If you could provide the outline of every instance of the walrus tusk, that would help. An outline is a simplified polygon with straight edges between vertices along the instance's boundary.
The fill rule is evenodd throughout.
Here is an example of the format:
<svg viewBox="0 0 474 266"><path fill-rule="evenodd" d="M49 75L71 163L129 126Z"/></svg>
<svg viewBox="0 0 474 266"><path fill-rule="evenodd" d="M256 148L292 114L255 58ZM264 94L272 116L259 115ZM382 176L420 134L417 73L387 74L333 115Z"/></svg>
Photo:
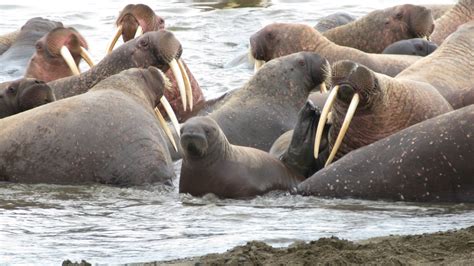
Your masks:
<svg viewBox="0 0 474 266"><path fill-rule="evenodd" d="M108 45L106 50L106 54L110 54L112 51L115 45L119 38L122 34L123 27L121 26L123 25L119 25L117 28L117 30L110 44Z"/></svg>
<svg viewBox="0 0 474 266"><path fill-rule="evenodd" d="M359 94L355 93L353 97L349 106L340 131L338 135L332 150L326 162L325 167L329 165L331 163L335 156L338 150L347 131L359 103Z"/></svg>
<svg viewBox="0 0 474 266"><path fill-rule="evenodd" d="M67 64L74 75L80 75L80 72L69 50L66 46L62 46L60 50L60 53L63 58Z"/></svg>
<svg viewBox="0 0 474 266"><path fill-rule="evenodd" d="M80 48L81 50L81 54L80 52L81 57L85 60L90 67L93 67L94 65L94 64L91 58L89 53L88 52L85 48L81 46Z"/></svg>
<svg viewBox="0 0 474 266"><path fill-rule="evenodd" d="M178 151L177 146L170 129L167 124L164 118L156 106L154 110L156 115L157 116L160 123L164 130L166 135L167 135L171 142L175 150Z"/></svg>
<svg viewBox="0 0 474 266"><path fill-rule="evenodd" d="M142 35L143 35L143 29L139 24L136 31L136 32L134 36L134 38L136 38Z"/></svg>
<svg viewBox="0 0 474 266"><path fill-rule="evenodd" d="M173 125L178 136L180 136L180 128L179 123L175 114L169 102L166 97L163 96L160 100L160 101L169 117Z"/></svg>
<svg viewBox="0 0 474 266"><path fill-rule="evenodd" d="M320 92L322 93L326 93L327 92L327 88L325 84L325 82L322 82L320 86Z"/></svg>
<svg viewBox="0 0 474 266"><path fill-rule="evenodd" d="M318 157L319 151L319 147L320 145L323 132L324 126L328 118L328 116L330 109L331 109L336 98L337 92L339 88L339 86L335 86L330 93L326 101L322 111L321 114L318 124L315 138L314 151L314 158L317 159Z"/></svg>
<svg viewBox="0 0 474 266"><path fill-rule="evenodd" d="M169 64L170 67L176 80L180 93L180 94L182 101L184 111L186 111L187 100L186 97L184 81L180 68L176 60L177 59L172 59Z"/></svg>
<svg viewBox="0 0 474 266"><path fill-rule="evenodd" d="M265 61L263 60L259 60L255 59L254 69L254 73L256 73L265 63Z"/></svg>
<svg viewBox="0 0 474 266"><path fill-rule="evenodd" d="M189 78L187 74L186 70L181 59L180 59L177 61L184 79L185 88L186 92L187 100L189 104L190 109L192 112L193 106L193 96L192 89Z"/></svg>

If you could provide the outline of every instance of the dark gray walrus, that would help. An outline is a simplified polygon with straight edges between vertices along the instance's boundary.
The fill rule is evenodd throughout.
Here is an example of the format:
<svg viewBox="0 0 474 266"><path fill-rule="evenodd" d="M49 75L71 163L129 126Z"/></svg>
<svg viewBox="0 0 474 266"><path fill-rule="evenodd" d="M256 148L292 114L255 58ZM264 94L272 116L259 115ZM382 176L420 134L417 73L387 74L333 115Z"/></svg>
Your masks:
<svg viewBox="0 0 474 266"><path fill-rule="evenodd" d="M3 89L0 89L0 118L2 118L22 112L39 106L45 104L55 101L55 98L51 88L42 81L30 78L23 78L18 80L11 82L9 86Z"/></svg>
<svg viewBox="0 0 474 266"><path fill-rule="evenodd" d="M254 148L232 145L214 120L208 117L197 116L189 119L181 128L181 145L184 152L179 184L179 193L188 193L194 196L201 196L210 193L222 198L247 198L257 196L273 190L290 190L295 188L297 184L304 179L301 175L296 174L282 164L279 160L265 152Z"/></svg>
<svg viewBox="0 0 474 266"><path fill-rule="evenodd" d="M384 54L400 54L409 55L426 56L430 54L436 50L438 46L434 43L430 41L426 40L422 38L416 38L412 39L398 41L386 47L382 52Z"/></svg>
<svg viewBox="0 0 474 266"><path fill-rule="evenodd" d="M317 126L321 113L321 109L314 104L311 100L308 100L305 105L300 111L298 115L298 120L294 129L285 133L276 140L269 152L272 155L280 159L286 166L307 178L323 167L327 157L323 156L319 156L316 160L314 154L314 145ZM324 151L327 155L328 144L327 137L330 125L326 124L324 129L323 138L320 144L319 150Z"/></svg>
<svg viewBox="0 0 474 266"><path fill-rule="evenodd" d="M273 142L283 133L293 128L297 120L297 114L304 104L311 90L321 87L330 76L330 67L327 60L314 53L302 52L279 58L268 63L251 78L244 87L234 92L209 114L219 125L231 143L237 145L254 147L265 151L269 150Z"/></svg>
<svg viewBox="0 0 474 266"><path fill-rule="evenodd" d="M400 200L411 201L440 202L474 202L474 104L419 123L372 144L351 152L336 162L318 172L298 186L298 194L327 197Z"/></svg>
<svg viewBox="0 0 474 266"><path fill-rule="evenodd" d="M1 65L0 75L10 75L13 79L23 76L30 58L35 52L35 45L37 41L51 30L62 25L62 23L38 17L29 20L23 25L11 46L0 56L0 67Z"/></svg>
<svg viewBox="0 0 474 266"><path fill-rule="evenodd" d="M0 181L27 183L81 184L98 183L124 186L139 185L156 182L170 184L175 175L172 162L162 134L162 129L155 115L154 109L160 100L166 85L163 73L154 67L146 69L131 69L110 77L98 84L87 93L58 101L0 120Z"/></svg>

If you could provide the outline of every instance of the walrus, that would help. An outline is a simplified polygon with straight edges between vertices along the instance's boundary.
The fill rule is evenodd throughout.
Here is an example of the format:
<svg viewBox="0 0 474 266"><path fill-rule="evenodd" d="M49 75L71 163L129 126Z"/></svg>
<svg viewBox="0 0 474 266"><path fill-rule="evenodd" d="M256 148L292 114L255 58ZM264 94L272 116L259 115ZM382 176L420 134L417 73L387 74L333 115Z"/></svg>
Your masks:
<svg viewBox="0 0 474 266"><path fill-rule="evenodd" d="M298 120L293 131L287 131L276 140L270 149L269 154L274 156L279 159L289 168L307 178L324 167L325 160L325 156L320 156L316 160L313 151L314 144L317 126L322 110L309 99L300 111L298 115ZM330 127L327 123L324 128L323 138L320 144L319 150L327 153L328 143L326 136Z"/></svg>
<svg viewBox="0 0 474 266"><path fill-rule="evenodd" d="M183 152L183 158L179 181L179 193L188 193L194 196L201 196L210 193L222 198L250 198L274 190L282 190L287 191L295 188L298 183L302 181L303 177L293 172L282 164L279 160L265 152L254 148L233 145L229 142L217 123L210 117L197 116L189 119L182 125L180 142Z"/></svg>
<svg viewBox="0 0 474 266"><path fill-rule="evenodd" d="M275 23L268 25L251 36L250 40L251 48L251 55L257 60L255 64L259 65L263 62L266 62L278 57L301 51L309 51L317 53L326 58L331 64L340 60L351 60L364 65L377 72L391 76L395 76L404 69L421 58L417 56L376 54L366 53L356 49L337 45L330 41L310 26L299 24Z"/></svg>
<svg viewBox="0 0 474 266"><path fill-rule="evenodd" d="M10 48L14 41L17 39L20 32L20 30L14 30L16 31L9 32L5 34L0 35L0 55Z"/></svg>
<svg viewBox="0 0 474 266"><path fill-rule="evenodd" d="M47 82L69 76L80 74L79 65L82 58L92 67L94 64L87 50L88 46L86 41L78 31L71 27L67 28L61 27L57 27L44 36L35 43L36 50L29 62L24 76L27 77L39 79Z"/></svg>
<svg viewBox="0 0 474 266"><path fill-rule="evenodd" d="M168 100L175 111L180 122L184 122L188 118L196 114L204 106L205 102L204 95L197 81L189 69L185 62L182 60L176 60L184 76L184 84L176 79L171 71L164 72L171 81L174 90L169 91L165 91L165 95ZM117 30L111 42L107 48L107 53L111 52L121 35L124 43L137 37L147 32L156 31L165 29L165 20L154 12L149 6L142 4L129 4L121 11L116 21ZM180 90L189 90L186 94L190 98L182 98ZM163 106L159 106L161 111Z"/></svg>
<svg viewBox="0 0 474 266"><path fill-rule="evenodd" d="M426 56L430 54L436 50L438 46L434 43L425 39L421 38L415 38L411 39L398 41L386 47L382 52L384 54L402 54L409 55Z"/></svg>
<svg viewBox="0 0 474 266"><path fill-rule="evenodd" d="M0 74L4 74L9 76L13 79L22 77L23 76L28 63L35 50L35 45L37 41L50 31L57 27L61 27L64 25L60 22L54 21L38 17L30 19L23 25L7 50L0 56L0 63L1 67Z"/></svg>
<svg viewBox="0 0 474 266"><path fill-rule="evenodd" d="M389 45L400 40L429 36L433 32L434 26L434 21L430 9L418 5L404 4L380 10L376 10L352 22L326 31L322 35L334 43L343 46L352 47L368 53L380 53Z"/></svg>
<svg viewBox="0 0 474 266"><path fill-rule="evenodd" d="M441 17L435 21L435 29L431 36L431 40L437 44L440 45L451 33L455 32L458 27L459 26L470 21L474 20L474 0L459 0L454 6Z"/></svg>
<svg viewBox="0 0 474 266"><path fill-rule="evenodd" d="M231 143L235 145L248 146L266 151L268 151L274 141L283 133L293 128L297 120L297 115L312 90L321 88L330 76L330 67L328 61L315 53L301 52L273 60L263 66L241 89L237 90L216 105L209 115L217 122Z"/></svg>
<svg viewBox="0 0 474 266"><path fill-rule="evenodd" d="M155 66L159 68L163 71L167 71L170 64L177 66L176 60L181 56L182 48L180 43L171 32L165 31L147 33L138 38L130 41L113 51L114 52L107 56L92 68L78 75L71 76L48 82L48 84L52 89L55 96L58 100L87 92L91 88L104 79L123 70L136 67L141 68L145 68L151 66ZM177 80L183 80L180 69L175 67L172 71L176 70ZM0 89L8 86L11 82L5 82L0 84ZM166 98L161 98L164 100L162 104L166 104ZM175 128L178 123L175 120Z"/></svg>
<svg viewBox="0 0 474 266"><path fill-rule="evenodd" d="M333 88L324 106L317 130L314 155L318 157L318 150L323 128L330 110L332 111L331 120L332 124L328 134L330 151L326 165L355 149L362 147L386 137L403 129L432 117L451 111L452 107L436 89L427 83L405 79L393 78L375 72L364 66L352 61L344 60L332 64L332 79Z"/></svg>
<svg viewBox="0 0 474 266"><path fill-rule="evenodd" d="M319 19L317 24L313 27L321 33L325 32L329 30L349 23L357 19L356 17L346 12L337 12L326 16Z"/></svg>
<svg viewBox="0 0 474 266"><path fill-rule="evenodd" d="M171 185L172 178L175 176L171 159L162 134L162 128L156 116L154 109L163 96L163 90L169 89L163 73L154 66L147 69L130 69L107 78L83 94L53 102L0 120L0 181L27 183L82 184L100 183L121 186L142 185L150 183L161 183Z"/></svg>
<svg viewBox="0 0 474 266"><path fill-rule="evenodd" d="M473 82L474 64L474 20L461 26L445 40L439 48L433 53L417 62L400 73L395 77L398 79L406 79L424 82L430 84L437 89L440 94L456 109L467 105L474 104L474 86Z"/></svg>
<svg viewBox="0 0 474 266"><path fill-rule="evenodd" d="M438 116L414 125L365 147L350 152L336 162L318 172L303 182L298 187L298 193L304 195L310 195L322 197L357 198L376 200L439 202L474 202L474 166L473 162L474 148L473 143L474 121L474 104L466 107Z"/></svg>
<svg viewBox="0 0 474 266"><path fill-rule="evenodd" d="M0 90L0 119L12 115L55 101L55 98L51 88L44 82L36 79L28 78L23 78L12 82L7 88Z"/></svg>

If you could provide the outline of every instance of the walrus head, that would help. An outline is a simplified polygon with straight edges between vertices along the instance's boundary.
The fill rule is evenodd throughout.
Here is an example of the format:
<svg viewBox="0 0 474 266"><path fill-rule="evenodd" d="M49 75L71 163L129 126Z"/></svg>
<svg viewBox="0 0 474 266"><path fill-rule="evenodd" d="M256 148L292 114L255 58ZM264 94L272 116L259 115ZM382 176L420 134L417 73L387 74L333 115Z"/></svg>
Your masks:
<svg viewBox="0 0 474 266"><path fill-rule="evenodd" d="M396 6L389 9L390 13L389 17L386 18L385 23L385 28L397 35L401 35L396 39L424 38L428 38L434 30L434 21L431 12L431 10L425 7L416 5L406 4L404 5Z"/></svg>
<svg viewBox="0 0 474 266"><path fill-rule="evenodd" d="M0 92L0 118L4 117L28 110L36 107L45 104L55 101L55 98L52 90L45 82L32 78L23 78L12 82Z"/></svg>
<svg viewBox="0 0 474 266"><path fill-rule="evenodd" d="M208 155L215 145L222 145L220 138L224 138L226 143L228 143L218 124L210 117L199 116L188 119L181 127L181 146L184 154L184 158L188 158L195 159L202 158Z"/></svg>
<svg viewBox="0 0 474 266"><path fill-rule="evenodd" d="M318 130L316 134L315 147L315 156L317 156L317 149L321 143L322 129L328 118L329 111L335 103L348 110L346 114L339 133L326 163L326 166L331 163L335 156L349 127L351 121L357 109L370 109L376 101L383 97L383 93L379 86L376 78L371 70L364 66L348 60L344 60L333 63L332 70L332 80L333 88L330 93L323 109L318 125Z"/></svg>
<svg viewBox="0 0 474 266"><path fill-rule="evenodd" d="M30 61L26 71L25 76L39 79L48 82L57 79L73 75L79 75L80 73L78 66L82 57L90 66L94 65L87 51L87 43L83 37L73 28L67 28L59 27L54 29L35 43L36 51Z"/></svg>
<svg viewBox="0 0 474 266"><path fill-rule="evenodd" d="M161 30L165 28L165 20L156 14L149 6L142 4L129 4L120 12L119 16L116 21L117 30L111 42L107 48L107 53L110 53L115 45L119 37L122 36L123 41L126 42L139 36L146 32L153 31Z"/></svg>
<svg viewBox="0 0 474 266"><path fill-rule="evenodd" d="M250 39L250 56L255 59L256 69L257 69L264 63L279 57L303 51L314 51L314 46L318 44L315 41L315 37L319 37L323 38L320 33L313 28L307 25L299 24L275 23L263 27L264 28L253 34Z"/></svg>

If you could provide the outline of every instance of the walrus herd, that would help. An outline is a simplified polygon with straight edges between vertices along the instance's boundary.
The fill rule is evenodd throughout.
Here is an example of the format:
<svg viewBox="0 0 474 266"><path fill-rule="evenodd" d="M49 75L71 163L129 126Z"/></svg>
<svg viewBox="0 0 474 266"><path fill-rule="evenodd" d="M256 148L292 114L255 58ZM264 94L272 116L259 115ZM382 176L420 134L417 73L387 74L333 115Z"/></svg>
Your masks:
<svg viewBox="0 0 474 266"><path fill-rule="evenodd" d="M165 20L146 4L126 5L116 20L117 31L105 49L107 54L100 62L94 63L89 55L87 39L75 29L47 19L33 17L21 29L0 36L0 65L18 79L0 84L0 182L71 184L89 184L98 183L119 186L138 186L155 183L171 186L176 177L172 159L183 159L179 176L179 192L199 196L212 193L221 198L251 198L277 189L306 196L440 202L474 202L474 0L460 0L454 5L402 5L374 11L360 18L341 12L322 18L316 27L294 23L273 23L250 35L249 57L255 65L255 74L244 86L217 99L206 100L197 80L181 57L184 48L176 37L165 28ZM84 59L91 68L81 74L78 66ZM125 44L114 47L121 36Z"/></svg>

